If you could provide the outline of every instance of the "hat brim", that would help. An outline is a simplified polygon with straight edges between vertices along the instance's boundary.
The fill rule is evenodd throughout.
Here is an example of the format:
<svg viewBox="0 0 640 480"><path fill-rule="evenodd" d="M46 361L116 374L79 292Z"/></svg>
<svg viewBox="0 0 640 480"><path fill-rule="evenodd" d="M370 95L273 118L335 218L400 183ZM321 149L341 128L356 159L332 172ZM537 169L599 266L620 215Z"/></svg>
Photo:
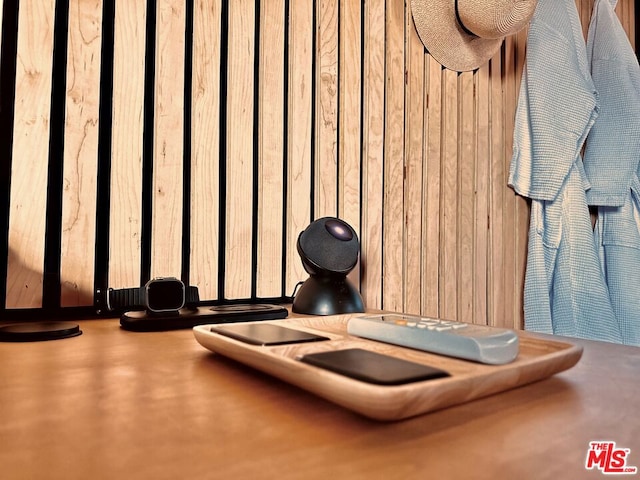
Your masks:
<svg viewBox="0 0 640 480"><path fill-rule="evenodd" d="M466 32L458 23L455 11L455 0L411 0L411 6L415 27L422 42L432 57L446 68L460 72L475 70L490 60L499 51L504 38L494 39L481 38Z"/></svg>

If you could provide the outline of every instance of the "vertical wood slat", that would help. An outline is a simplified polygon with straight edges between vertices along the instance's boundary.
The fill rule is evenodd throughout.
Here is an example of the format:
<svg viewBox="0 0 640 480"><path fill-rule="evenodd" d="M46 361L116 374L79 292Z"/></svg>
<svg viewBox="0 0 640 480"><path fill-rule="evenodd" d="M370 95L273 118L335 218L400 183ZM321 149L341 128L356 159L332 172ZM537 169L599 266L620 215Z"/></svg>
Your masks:
<svg viewBox="0 0 640 480"><path fill-rule="evenodd" d="M294 291L296 284L307 276L303 269L295 247L298 234L306 228L311 219L311 156L312 102L311 81L313 73L312 69L313 21L313 2L309 0L289 2L289 9L288 84L287 166L287 236L286 240L287 248L285 261L286 273L285 292L288 294Z"/></svg>
<svg viewBox="0 0 640 480"><path fill-rule="evenodd" d="M403 274L403 230L404 208L402 195L404 178L404 81L404 47L405 21L404 2L394 1L387 1L386 8L385 125L384 138L384 163L383 246L383 294L382 305L385 309L399 311L403 310L403 299L405 286Z"/></svg>
<svg viewBox="0 0 640 480"><path fill-rule="evenodd" d="M62 306L92 306L94 253L92 248L78 248L79 244L93 246L95 242L95 223L96 181L99 118L99 98L94 93L99 90L102 11L99 1L91 2L70 0L69 17L65 135L62 224L61 259Z"/></svg>
<svg viewBox="0 0 640 480"><path fill-rule="evenodd" d="M515 248L516 226L515 221L517 196L503 186L507 184L512 148L513 124L512 119L515 111L516 101L514 92L516 88L515 81L515 64L514 41L512 37L506 39L502 47L504 54L503 70L505 74L502 86L503 104L502 114L504 119L504 138L501 155L503 165L501 172L500 182L502 192L503 210L503 233L505 237L502 246L504 288L505 292L505 300L503 306L503 312L501 316L493 319L500 324L514 321L512 314L515 306L515 285L516 281L515 258L517 254Z"/></svg>
<svg viewBox="0 0 640 480"><path fill-rule="evenodd" d="M47 182L50 109L51 101L54 11L55 2L51 0L35 0L20 8L18 29L14 133L13 142L8 242L9 252L7 270L7 308L36 308L42 306L42 300Z"/></svg>
<svg viewBox="0 0 640 480"><path fill-rule="evenodd" d="M183 142L184 80L185 6L183 0L158 0L156 18L156 50L155 69L153 174L151 250L151 277L162 276L179 276L181 269L183 185Z"/></svg>
<svg viewBox="0 0 640 480"><path fill-rule="evenodd" d="M114 60L113 73L113 117L111 155L111 188L109 239L109 286L116 288L124 288L138 285L140 278L141 257L142 201L142 153L144 86L146 8L143 2L135 0L125 0L116 2L115 13Z"/></svg>
<svg viewBox="0 0 640 480"><path fill-rule="evenodd" d="M505 279L503 274L505 267L503 252L505 237L503 226L504 222L503 209L503 193L505 189L504 182L504 163L503 158L504 132L503 103L501 77L497 73L502 71L502 64L500 56L496 55L490 61L491 74L490 87L490 112L491 116L490 143L491 158L489 179L490 189L489 226L490 244L488 261L490 266L488 287L492 294L488 299L489 303L488 307L490 319L504 318L504 306L507 301L504 285Z"/></svg>
<svg viewBox="0 0 640 480"><path fill-rule="evenodd" d="M410 9L405 9L405 69L406 73L404 139L405 147L403 202L415 208L404 208L403 223L403 237L404 247L403 264L405 288L402 307L403 311L421 311L421 289L410 287L414 285L422 285L422 254L424 250L422 234L422 217L421 212L424 207L423 176L424 161L423 156L424 115L425 67L424 47L414 28Z"/></svg>
<svg viewBox="0 0 640 480"><path fill-rule="evenodd" d="M491 158L490 143L490 102L489 98L490 74L489 65L484 65L476 72L474 88L475 92L475 141L474 146L476 157L474 176L475 187L474 216L473 272L473 318L475 323L487 324L489 318L488 305L488 298L492 292L488 290L489 248L489 191L490 165Z"/></svg>
<svg viewBox="0 0 640 480"><path fill-rule="evenodd" d="M361 124L362 120L361 111L361 90L362 86L361 69L362 48L361 41L362 12L360 3L347 0L341 0L340 6L339 79L339 85L340 91L338 109L339 122L338 169L338 208L337 215L353 227L359 238L361 233L360 223L361 195L360 187L361 169ZM360 268L354 268L347 277L359 287L360 281Z"/></svg>
<svg viewBox="0 0 640 480"><path fill-rule="evenodd" d="M253 196L253 150L254 144L253 117L255 108L253 91L254 85L255 25L255 3L248 0L229 3L229 17L228 70L226 146L226 205L225 242L226 262L224 266L226 277L224 292L226 298L248 298L251 293L252 230Z"/></svg>
<svg viewBox="0 0 640 480"><path fill-rule="evenodd" d="M259 162L258 180L259 188L257 203L258 209L258 223L257 282L256 291L258 297L278 297L282 295L282 254L284 241L282 224L284 212L283 196L284 182L283 174L284 156L284 46L285 4L284 0L262 2L260 12L260 39L261 51L260 55L259 92L259 130L258 134Z"/></svg>
<svg viewBox="0 0 640 480"><path fill-rule="evenodd" d="M476 202L474 173L476 168L477 158L475 139L476 131L475 114L476 116L474 80L476 75L472 72L464 72L458 76L458 109L459 121L457 138L458 142L458 169L457 242L457 312L457 318L462 320L467 319L476 320L476 313L474 309L474 293L477 287L474 282L475 276L474 247L476 240L474 228L476 224L474 207Z"/></svg>
<svg viewBox="0 0 640 480"><path fill-rule="evenodd" d="M362 274L360 285L364 303L368 305L382 305L383 238L383 227L384 151L384 109L385 63L385 0L376 0L365 3L364 18L363 73L363 160L362 187L361 257Z"/></svg>
<svg viewBox="0 0 640 480"><path fill-rule="evenodd" d="M457 139L458 125L458 74L449 70L442 70L441 74L442 90L441 161L441 170L440 249L439 293L440 315L444 319L458 320L457 300L458 294L457 222L458 200L458 143Z"/></svg>
<svg viewBox="0 0 640 480"><path fill-rule="evenodd" d="M339 8L340 0L322 0L316 2L316 71L315 140L314 205L316 218L337 215L338 207L337 203L338 195L338 96L339 87L338 83L339 27Z"/></svg>
<svg viewBox="0 0 640 480"><path fill-rule="evenodd" d="M201 299L218 298L218 262L220 233L219 229L220 213L220 183L219 179L220 161L220 108L221 104L220 91L222 16L222 0L211 0L207 2L196 2L194 10L193 69L192 84L192 125L191 140L192 144L191 193L191 237L190 284L198 286Z"/></svg>
<svg viewBox="0 0 640 480"><path fill-rule="evenodd" d="M360 225L360 182L361 170L360 166L361 118L361 59L362 55L361 46L361 3L348 0L341 0L340 7L340 27L339 84L340 92L338 109L339 119L339 167L338 216L351 225L359 235Z"/></svg>
<svg viewBox="0 0 640 480"><path fill-rule="evenodd" d="M425 132L423 140L423 148L425 152L424 178L425 192L425 205L422 212L423 236L424 240L422 269L423 273L422 296L422 304L421 313L427 315L435 317L440 317L440 253L441 237L440 214L442 202L441 187L442 160L441 156L442 144L442 86L441 82L442 68L429 54L426 60L428 67L428 75L426 96L425 100L426 106Z"/></svg>

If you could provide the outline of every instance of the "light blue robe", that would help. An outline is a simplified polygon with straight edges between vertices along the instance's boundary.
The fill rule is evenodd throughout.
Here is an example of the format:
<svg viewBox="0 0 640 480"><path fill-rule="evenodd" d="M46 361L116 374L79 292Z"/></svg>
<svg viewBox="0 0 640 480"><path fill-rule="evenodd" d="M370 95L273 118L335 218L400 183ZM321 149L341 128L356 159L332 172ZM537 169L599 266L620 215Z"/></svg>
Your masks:
<svg viewBox="0 0 640 480"><path fill-rule="evenodd" d="M585 44L574 0L539 0L529 30L527 46L527 62L521 83L514 134L514 154L511 162L509 183L517 193L531 199L531 217L524 297L525 328L535 331L616 342L622 339L618 322L614 314L593 235L585 192L590 187L584 172L580 153L586 138L598 115L597 95L589 71Z"/></svg>
<svg viewBox="0 0 640 480"><path fill-rule="evenodd" d="M599 249L601 263L615 315L620 325L623 344L640 345L640 183L639 179L640 151L640 67L626 34L614 10L617 0L596 0L588 33L587 48L593 82L598 92L599 116L588 136L584 156L585 171L592 187L587 193L588 204L598 207L598 218L594 233Z"/></svg>

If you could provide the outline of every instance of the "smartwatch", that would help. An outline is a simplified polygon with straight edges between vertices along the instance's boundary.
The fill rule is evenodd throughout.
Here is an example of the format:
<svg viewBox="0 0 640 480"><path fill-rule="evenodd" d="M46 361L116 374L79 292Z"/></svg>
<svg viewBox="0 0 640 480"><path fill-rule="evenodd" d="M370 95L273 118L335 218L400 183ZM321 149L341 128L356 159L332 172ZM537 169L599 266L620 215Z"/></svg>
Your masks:
<svg viewBox="0 0 640 480"><path fill-rule="evenodd" d="M187 286L180 280L174 277L156 277L147 282L143 287L118 289L107 289L106 306L108 311L119 310L139 310L144 309L153 314L158 314L176 312L185 307L195 307L199 300L198 288L194 286Z"/></svg>

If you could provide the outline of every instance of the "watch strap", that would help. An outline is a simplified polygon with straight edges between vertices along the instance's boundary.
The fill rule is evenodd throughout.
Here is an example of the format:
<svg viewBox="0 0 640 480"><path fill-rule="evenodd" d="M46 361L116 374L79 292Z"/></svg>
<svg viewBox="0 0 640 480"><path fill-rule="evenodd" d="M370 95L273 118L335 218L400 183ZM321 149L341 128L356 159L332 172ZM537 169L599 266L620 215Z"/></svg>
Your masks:
<svg viewBox="0 0 640 480"><path fill-rule="evenodd" d="M192 307L196 306L200 301L199 294L197 286L189 286L185 285L185 307Z"/></svg>
<svg viewBox="0 0 640 480"><path fill-rule="evenodd" d="M133 310L146 308L145 301L145 287L139 287L116 289L107 289L106 307L109 311L118 310L129 309ZM185 307L196 307L200 300L197 286L185 286Z"/></svg>
<svg viewBox="0 0 640 480"><path fill-rule="evenodd" d="M107 292L107 309L111 311L113 310L134 309L145 309L144 300L144 287L136 287L134 288L110 289Z"/></svg>

